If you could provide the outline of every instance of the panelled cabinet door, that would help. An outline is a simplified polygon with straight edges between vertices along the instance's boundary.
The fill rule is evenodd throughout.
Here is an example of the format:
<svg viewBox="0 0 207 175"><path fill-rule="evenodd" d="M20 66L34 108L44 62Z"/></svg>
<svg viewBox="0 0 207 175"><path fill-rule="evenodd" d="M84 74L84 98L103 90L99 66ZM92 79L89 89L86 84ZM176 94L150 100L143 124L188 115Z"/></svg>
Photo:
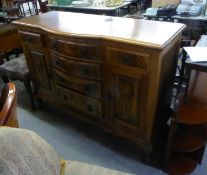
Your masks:
<svg viewBox="0 0 207 175"><path fill-rule="evenodd" d="M144 75L134 74L129 72L129 73L124 72L118 68L109 67L107 70L108 74L108 81L106 82L107 90L105 91L106 95L106 109L107 115L106 121L109 121L123 132L128 131L133 133L137 135L141 139L143 138L144 126L144 118L146 110L147 86L148 88L148 76L143 74Z"/></svg>
<svg viewBox="0 0 207 175"><path fill-rule="evenodd" d="M120 132L124 135L133 136L140 142L144 143L144 131L147 101L148 84L149 72L149 59L150 55L140 50L140 51L129 49L128 51L121 48L107 47L106 52L106 65L104 68L104 72L105 78L103 88L103 92L106 98L105 109L105 120L109 125L116 126L113 128L118 128L118 132Z"/></svg>
<svg viewBox="0 0 207 175"><path fill-rule="evenodd" d="M48 89L50 89L50 85L49 84L47 71L46 67L45 60L43 53L38 51L32 50L29 52L31 53L31 57L33 64L35 68L35 71L38 83L41 87Z"/></svg>
<svg viewBox="0 0 207 175"><path fill-rule="evenodd" d="M49 90L51 89L50 85L49 80L47 69L45 57L43 51L40 49L35 48L31 48L27 47L27 58L29 62L29 67L32 72L33 75L32 76L35 82L38 86L39 87Z"/></svg>

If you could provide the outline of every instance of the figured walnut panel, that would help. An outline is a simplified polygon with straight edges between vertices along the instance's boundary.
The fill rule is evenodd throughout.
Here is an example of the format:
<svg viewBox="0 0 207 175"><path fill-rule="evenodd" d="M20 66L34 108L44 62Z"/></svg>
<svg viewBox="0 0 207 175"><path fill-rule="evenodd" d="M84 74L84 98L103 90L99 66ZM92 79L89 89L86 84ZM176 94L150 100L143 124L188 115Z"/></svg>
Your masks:
<svg viewBox="0 0 207 175"><path fill-rule="evenodd" d="M46 63L45 61L44 54L42 52L34 50L30 50L30 55L33 67L32 65L33 70L34 69L36 76L37 81L39 85L40 86L45 88L50 89L50 83L49 85L48 75L46 67Z"/></svg>
<svg viewBox="0 0 207 175"><path fill-rule="evenodd" d="M136 131L137 136L141 137L143 136L143 132L146 110L146 100L148 85L148 76L144 75L143 75L136 77L125 75L124 73L114 72L112 77L114 81L113 83L114 85L114 93L113 102L114 106L112 118L116 124L117 128L121 128L125 130L132 131Z"/></svg>
<svg viewBox="0 0 207 175"><path fill-rule="evenodd" d="M140 80L136 80L132 78L127 77L122 75L116 75L115 80L115 88L116 86L115 94L116 92L115 99L116 103L115 108L116 114L116 118L118 118L133 124L139 125L140 111L140 92L141 94L140 85Z"/></svg>

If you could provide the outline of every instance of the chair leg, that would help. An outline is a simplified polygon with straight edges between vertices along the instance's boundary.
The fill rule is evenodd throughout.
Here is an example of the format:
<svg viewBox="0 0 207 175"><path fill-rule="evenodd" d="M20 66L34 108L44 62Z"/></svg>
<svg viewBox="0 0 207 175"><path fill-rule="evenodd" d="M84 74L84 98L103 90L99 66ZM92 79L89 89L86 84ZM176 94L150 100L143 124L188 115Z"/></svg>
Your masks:
<svg viewBox="0 0 207 175"><path fill-rule="evenodd" d="M24 84L27 91L30 97L31 105L32 105L32 109L35 110L36 108L34 99L32 91L31 83L30 82L32 81L28 80L23 82L25 83Z"/></svg>
<svg viewBox="0 0 207 175"><path fill-rule="evenodd" d="M9 77L5 75L2 75L1 77L3 81L5 84L8 83L9 83Z"/></svg>

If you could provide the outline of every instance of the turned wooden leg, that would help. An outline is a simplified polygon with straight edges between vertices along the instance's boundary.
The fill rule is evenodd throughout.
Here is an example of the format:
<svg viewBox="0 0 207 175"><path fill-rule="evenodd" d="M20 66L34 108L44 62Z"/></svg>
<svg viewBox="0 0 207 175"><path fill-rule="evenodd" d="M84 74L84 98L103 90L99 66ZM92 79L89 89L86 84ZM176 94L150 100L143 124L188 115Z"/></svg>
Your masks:
<svg viewBox="0 0 207 175"><path fill-rule="evenodd" d="M148 144L145 148L144 161L146 164L150 164L152 151L152 147L149 145Z"/></svg>
<svg viewBox="0 0 207 175"><path fill-rule="evenodd" d="M9 77L5 75L2 75L1 77L3 81L5 84L8 83L9 83Z"/></svg>
<svg viewBox="0 0 207 175"><path fill-rule="evenodd" d="M37 109L36 108L33 94L31 84L29 80L25 81L24 80L24 84L27 91L29 95L32 107L33 110Z"/></svg>

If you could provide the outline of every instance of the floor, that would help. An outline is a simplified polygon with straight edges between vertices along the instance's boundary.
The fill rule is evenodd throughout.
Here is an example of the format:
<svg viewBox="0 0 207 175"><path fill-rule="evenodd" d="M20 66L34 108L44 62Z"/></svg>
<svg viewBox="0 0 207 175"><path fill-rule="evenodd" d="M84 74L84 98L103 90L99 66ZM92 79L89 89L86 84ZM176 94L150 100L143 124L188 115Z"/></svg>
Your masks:
<svg viewBox="0 0 207 175"><path fill-rule="evenodd" d="M73 119L69 114L63 111L58 110L56 107L45 104L43 108L33 111L31 108L29 99L27 94L22 83L17 81L14 83L16 83L18 94L18 103L17 111L20 127L32 130L36 132L50 143L57 151L63 158L73 160L89 163L104 167L118 170L123 171L129 173L140 175L165 175L166 173L156 168L149 166L145 164L140 161L139 152L136 147L136 146L124 140L106 133L101 130L90 125ZM206 152L203 161L202 165L197 167L196 171L193 172L192 175L206 175L207 169L207 150Z"/></svg>

